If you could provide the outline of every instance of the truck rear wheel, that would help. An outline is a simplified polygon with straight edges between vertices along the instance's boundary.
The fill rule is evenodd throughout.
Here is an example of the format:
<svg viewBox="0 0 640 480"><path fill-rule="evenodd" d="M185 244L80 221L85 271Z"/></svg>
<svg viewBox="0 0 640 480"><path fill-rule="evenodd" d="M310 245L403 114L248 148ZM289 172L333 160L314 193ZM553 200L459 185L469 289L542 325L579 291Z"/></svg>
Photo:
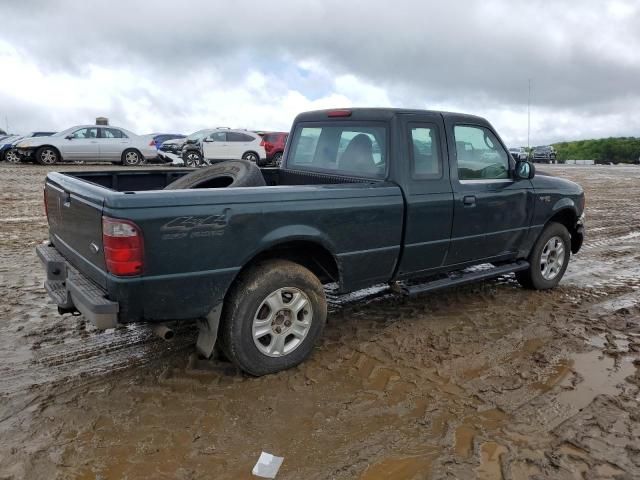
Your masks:
<svg viewBox="0 0 640 480"><path fill-rule="evenodd" d="M257 376L273 373L296 366L310 356L316 342L321 335L326 322L327 306L322 284L314 274L297 263L285 260L270 260L250 268L242 276L233 288L227 300L221 324L219 337L221 348L228 359L245 372Z"/></svg>
<svg viewBox="0 0 640 480"><path fill-rule="evenodd" d="M554 222L547 225L540 235L533 247L528 259L531 267L527 270L516 272L516 278L523 287L532 289L541 290L554 288L562 278L568 266L571 248L571 237L565 226Z"/></svg>
<svg viewBox="0 0 640 480"><path fill-rule="evenodd" d="M164 188L169 190L180 189L207 188L242 187L263 186L267 185L260 170L256 165L244 160L229 160L212 165L189 173L169 184Z"/></svg>

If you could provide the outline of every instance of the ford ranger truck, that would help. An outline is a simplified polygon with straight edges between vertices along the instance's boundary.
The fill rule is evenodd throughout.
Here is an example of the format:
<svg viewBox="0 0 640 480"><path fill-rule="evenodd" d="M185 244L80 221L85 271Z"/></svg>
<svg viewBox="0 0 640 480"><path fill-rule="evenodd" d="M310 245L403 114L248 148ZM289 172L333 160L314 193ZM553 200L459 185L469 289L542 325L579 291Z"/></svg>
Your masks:
<svg viewBox="0 0 640 480"><path fill-rule="evenodd" d="M50 239L36 248L46 270L45 287L62 314L79 312L101 330L139 321L169 328L176 321L198 322L197 350L208 358L217 347L237 366L251 375L264 375L295 366L310 355L324 328L328 306L323 285L335 284L339 292L350 292L374 285L389 284L398 292L411 295L512 273L524 288L551 289L559 283L573 254L578 252L584 239L584 192L575 182L536 173L533 163L514 160L488 121L477 116L433 111L394 109L343 109L302 113L295 118L280 168L262 169L238 159L195 171L170 169L83 171L47 174L44 193Z"/></svg>

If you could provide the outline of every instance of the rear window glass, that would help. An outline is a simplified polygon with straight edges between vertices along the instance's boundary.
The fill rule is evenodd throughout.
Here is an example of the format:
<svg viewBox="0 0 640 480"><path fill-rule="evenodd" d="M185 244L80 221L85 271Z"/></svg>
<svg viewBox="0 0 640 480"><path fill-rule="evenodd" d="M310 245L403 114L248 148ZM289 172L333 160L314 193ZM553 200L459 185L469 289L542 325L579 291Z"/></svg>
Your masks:
<svg viewBox="0 0 640 480"><path fill-rule="evenodd" d="M265 134L263 137L263 138L266 142L273 143L277 143L279 142L280 134Z"/></svg>
<svg viewBox="0 0 640 480"><path fill-rule="evenodd" d="M291 146L287 166L291 168L323 171L349 175L382 178L386 172L386 127L374 125L361 125L346 122L340 125L303 126L297 127Z"/></svg>

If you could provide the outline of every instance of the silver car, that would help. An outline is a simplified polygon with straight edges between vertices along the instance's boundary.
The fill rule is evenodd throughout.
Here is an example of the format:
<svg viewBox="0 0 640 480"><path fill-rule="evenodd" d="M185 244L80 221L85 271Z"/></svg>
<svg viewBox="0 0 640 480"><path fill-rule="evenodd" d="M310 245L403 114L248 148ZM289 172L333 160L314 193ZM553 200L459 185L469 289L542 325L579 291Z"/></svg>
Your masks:
<svg viewBox="0 0 640 480"><path fill-rule="evenodd" d="M127 166L138 165L157 156L157 150L153 141L118 127L95 125L80 125L65 130L49 137L30 138L19 142L16 146L16 152L22 161L33 161L45 165L50 165L62 161L83 161L120 163Z"/></svg>

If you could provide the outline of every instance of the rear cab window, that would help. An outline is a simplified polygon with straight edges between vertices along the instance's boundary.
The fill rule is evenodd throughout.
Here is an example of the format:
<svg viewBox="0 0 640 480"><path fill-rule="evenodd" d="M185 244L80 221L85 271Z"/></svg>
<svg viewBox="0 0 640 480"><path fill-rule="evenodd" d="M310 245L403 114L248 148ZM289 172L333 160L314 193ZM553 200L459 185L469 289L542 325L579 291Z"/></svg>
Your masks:
<svg viewBox="0 0 640 480"><path fill-rule="evenodd" d="M412 177L415 179L437 179L442 178L443 173L442 162L439 146L438 129L435 125L427 123L412 122L408 123L410 147L410 155L412 167Z"/></svg>
<svg viewBox="0 0 640 480"><path fill-rule="evenodd" d="M299 124L294 132L287 161L287 167L293 169L314 171L333 174L371 178L385 178L387 170L387 142L388 134L386 124L379 122L331 122L331 124L323 123L305 123Z"/></svg>

